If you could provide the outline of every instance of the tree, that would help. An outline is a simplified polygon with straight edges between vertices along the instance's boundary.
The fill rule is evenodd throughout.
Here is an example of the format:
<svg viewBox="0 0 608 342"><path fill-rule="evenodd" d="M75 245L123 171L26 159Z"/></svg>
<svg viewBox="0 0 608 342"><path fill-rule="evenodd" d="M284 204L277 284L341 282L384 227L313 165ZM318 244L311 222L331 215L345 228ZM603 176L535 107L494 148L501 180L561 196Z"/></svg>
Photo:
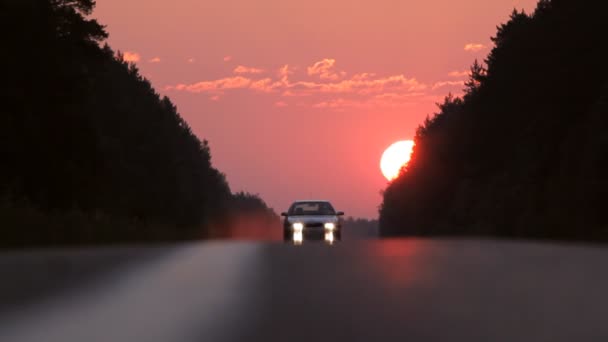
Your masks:
<svg viewBox="0 0 608 342"><path fill-rule="evenodd" d="M416 146L411 160L405 172L386 189L380 212L381 234L386 235L497 235L501 236L602 239L608 238L607 226L602 204L608 189L604 173L608 151L604 130L608 113L604 105L608 78L608 53L603 44L608 27L605 15L608 6L605 2L565 0L542 0L532 15L515 10L506 24L500 25L494 38L495 47L485 61L486 67L475 61L462 99L448 96L435 115L427 119L417 131Z"/></svg>
<svg viewBox="0 0 608 342"><path fill-rule="evenodd" d="M97 241L102 239L122 241L151 239L201 237L209 223L224 216L232 195L224 176L212 166L210 149L206 141L199 140L168 98L161 98L135 66L124 61L121 56L104 43L108 35L97 21L90 18L96 3L91 0L6 0L1 3L0 29L3 39L3 50L12 52L0 54L0 63L5 66L1 88L0 123L0 156L4 164L0 171L0 195L6 211L27 212L22 221L28 230L11 229L12 234L22 234L22 241L39 237L39 243ZM46 222L58 222L56 233L36 234L49 229L42 219L28 225L25 221L34 216L47 217ZM61 216L68 220L76 216L82 228L75 227L68 232L62 232ZM125 222L121 229L115 229L112 224L95 224L100 217L105 222ZM2 224L0 230L12 228Z"/></svg>

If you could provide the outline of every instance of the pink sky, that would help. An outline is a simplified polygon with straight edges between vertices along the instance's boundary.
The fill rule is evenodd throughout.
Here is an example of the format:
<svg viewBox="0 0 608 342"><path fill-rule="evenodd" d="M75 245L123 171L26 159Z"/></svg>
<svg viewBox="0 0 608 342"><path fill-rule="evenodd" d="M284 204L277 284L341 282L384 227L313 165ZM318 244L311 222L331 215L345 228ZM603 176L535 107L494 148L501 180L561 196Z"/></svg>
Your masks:
<svg viewBox="0 0 608 342"><path fill-rule="evenodd" d="M280 213L295 199L328 199L350 216L376 218L382 190L388 185L379 168L381 153L395 141L413 138L416 128L449 91L459 94L468 69L475 59L483 60L492 47L490 39L499 23L505 22L514 7L533 11L537 0L331 0L225 0L217 1L195 0L98 0L95 17L108 27L110 45L135 62L158 91L169 96L200 138L209 140L214 165L225 173L233 191L243 190L259 194Z"/></svg>

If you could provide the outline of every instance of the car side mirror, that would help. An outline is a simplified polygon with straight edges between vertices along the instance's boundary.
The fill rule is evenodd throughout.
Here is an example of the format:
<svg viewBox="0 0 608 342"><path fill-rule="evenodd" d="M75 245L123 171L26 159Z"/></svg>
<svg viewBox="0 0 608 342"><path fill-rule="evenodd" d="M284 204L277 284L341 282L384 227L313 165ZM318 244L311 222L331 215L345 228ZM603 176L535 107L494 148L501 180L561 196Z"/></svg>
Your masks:
<svg viewBox="0 0 608 342"><path fill-rule="evenodd" d="M343 216L346 214L344 212L340 211L335 214L338 216Z"/></svg>
<svg viewBox="0 0 608 342"><path fill-rule="evenodd" d="M283 212L279 215L286 217L288 216L286 212Z"/></svg>

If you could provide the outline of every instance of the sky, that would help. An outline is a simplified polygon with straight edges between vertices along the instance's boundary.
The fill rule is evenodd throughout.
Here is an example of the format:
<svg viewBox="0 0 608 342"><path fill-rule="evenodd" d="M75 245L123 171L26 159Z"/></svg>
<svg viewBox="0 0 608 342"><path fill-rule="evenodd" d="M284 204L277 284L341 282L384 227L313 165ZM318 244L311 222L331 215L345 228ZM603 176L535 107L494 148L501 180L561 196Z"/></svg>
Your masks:
<svg viewBox="0 0 608 342"><path fill-rule="evenodd" d="M109 44L138 66L141 72L161 94L169 96L200 139L209 141L214 166L225 174L232 190L258 194L278 212L285 211L292 201L300 199L327 199L348 216L375 218L387 183L379 168L381 154L395 141L413 139L416 129L427 116L436 112L436 105L449 93L460 94L470 66L476 59L483 61L492 47L490 37L495 34L497 25L506 21L513 8L534 11L536 0L234 0L98 0L94 15L110 33Z"/></svg>

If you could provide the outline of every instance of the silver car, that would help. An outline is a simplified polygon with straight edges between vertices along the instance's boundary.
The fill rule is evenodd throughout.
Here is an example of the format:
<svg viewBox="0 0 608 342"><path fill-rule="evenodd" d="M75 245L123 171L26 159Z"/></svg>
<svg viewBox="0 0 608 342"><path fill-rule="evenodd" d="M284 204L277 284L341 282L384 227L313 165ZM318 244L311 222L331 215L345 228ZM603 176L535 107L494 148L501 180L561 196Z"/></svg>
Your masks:
<svg viewBox="0 0 608 342"><path fill-rule="evenodd" d="M323 239L327 242L332 243L341 239L341 233L342 223L339 217L344 215L344 212L336 212L330 202L326 201L297 201L292 204L287 212L280 213L285 217L283 226L284 240L288 241L292 241L297 244L301 243L306 239Z"/></svg>

